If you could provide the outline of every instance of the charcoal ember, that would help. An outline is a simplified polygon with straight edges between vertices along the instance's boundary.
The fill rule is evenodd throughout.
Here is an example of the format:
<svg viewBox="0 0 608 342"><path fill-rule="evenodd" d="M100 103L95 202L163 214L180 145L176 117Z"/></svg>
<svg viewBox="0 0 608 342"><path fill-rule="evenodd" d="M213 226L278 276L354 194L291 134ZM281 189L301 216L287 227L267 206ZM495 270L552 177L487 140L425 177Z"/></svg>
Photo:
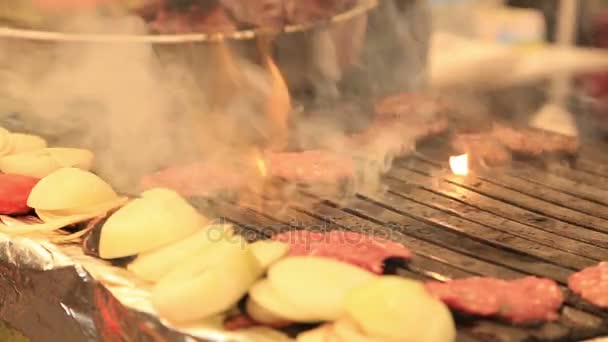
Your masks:
<svg viewBox="0 0 608 342"><path fill-rule="evenodd" d="M31 211L27 204L28 197L34 186L38 183L39 179L24 176L4 174L0 174L0 214L5 215L19 215L26 214Z"/></svg>
<svg viewBox="0 0 608 342"><path fill-rule="evenodd" d="M150 23L151 28L158 33L167 34L204 33L210 34L217 33L229 33L237 30L236 26L222 7L218 6L208 9L196 5L192 5L188 10L181 10L164 8L159 11L154 21Z"/></svg>
<svg viewBox="0 0 608 342"><path fill-rule="evenodd" d="M285 23L285 19L283 5L283 0L250 0L246 1L240 0L220 0L222 5L238 22L258 27L282 27Z"/></svg>
<svg viewBox="0 0 608 342"><path fill-rule="evenodd" d="M571 155L577 154L579 147L579 142L577 138L531 128L517 128L498 123L494 125L491 133L494 138L513 152L523 155L536 157L544 155L560 154Z"/></svg>
<svg viewBox="0 0 608 342"><path fill-rule="evenodd" d="M383 274L385 260L398 258L404 260L411 260L412 254L407 248L400 244L377 236L362 234L354 232L334 230L329 232L317 232L306 230L296 230L279 234L272 237L273 240L285 242L290 246L289 256L308 256L312 255L317 256L331 258L355 265L378 274Z"/></svg>
<svg viewBox="0 0 608 342"><path fill-rule="evenodd" d="M428 291L454 309L470 314L480 316L495 316L517 324L528 324L555 320L558 316L557 312L563 304L564 297L558 285L553 280L534 277L527 277L509 281L487 277L473 277L443 282L427 282L426 286Z"/></svg>
<svg viewBox="0 0 608 342"><path fill-rule="evenodd" d="M473 133L467 134L458 134L453 137L452 142L452 147L460 153L465 153L469 155L469 159L487 166L493 167L502 166L510 163L512 157L510 152L490 134L481 133L477 134Z"/></svg>
<svg viewBox="0 0 608 342"><path fill-rule="evenodd" d="M570 276L568 280L568 287L577 294L587 301L598 307L604 308L608 308L608 262L602 262L599 264L585 269Z"/></svg>

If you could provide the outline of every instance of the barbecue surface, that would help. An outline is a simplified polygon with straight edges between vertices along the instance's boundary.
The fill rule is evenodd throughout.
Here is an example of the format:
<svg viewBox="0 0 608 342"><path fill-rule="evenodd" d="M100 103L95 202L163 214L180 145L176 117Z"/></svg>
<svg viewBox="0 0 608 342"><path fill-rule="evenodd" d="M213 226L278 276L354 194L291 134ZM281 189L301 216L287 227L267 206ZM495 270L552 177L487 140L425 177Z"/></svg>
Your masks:
<svg viewBox="0 0 608 342"><path fill-rule="evenodd" d="M322 201L310 194L301 193L288 208L276 214L226 203L214 203L214 210L239 227L241 233L253 240L267 237L276 232L301 228L321 230L342 229L376 234L402 243L416 254L407 267L398 266L396 274L423 280L442 280L474 276L487 276L510 279L531 275L553 279L560 284L566 299L557 321L534 326L516 326L496 320L457 316L460 341L575 341L608 334L608 313L583 301L566 288L569 274L608 259L608 168L603 166L608 160L602 153L606 146L601 144L583 147L578 159L570 165L560 162L548 165L537 160L517 161L507 168L482 171L474 170L468 178L451 175L446 160L455 152L449 149L449 143L443 141L422 146L416 155L397 161L384 180L390 190L384 195L360 194L345 207L328 200Z"/></svg>

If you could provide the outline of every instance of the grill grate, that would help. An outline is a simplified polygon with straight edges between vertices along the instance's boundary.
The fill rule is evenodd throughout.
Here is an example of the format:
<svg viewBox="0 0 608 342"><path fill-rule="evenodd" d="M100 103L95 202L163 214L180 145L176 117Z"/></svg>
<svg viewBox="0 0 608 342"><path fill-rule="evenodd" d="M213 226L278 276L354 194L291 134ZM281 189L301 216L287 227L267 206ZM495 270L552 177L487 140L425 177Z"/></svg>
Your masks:
<svg viewBox="0 0 608 342"><path fill-rule="evenodd" d="M566 295L566 302L557 321L529 327L514 326L496 320L457 316L460 341L574 341L608 334L608 313L581 301L567 289L567 277L575 271L608 259L608 168L603 166L608 160L601 153L602 145L586 146L572 165L557 164L547 165L531 161L517 161L503 170L474 171L472 176L464 178L451 175L445 162L454 152L431 142L414 156L398 161L384 179L390 190L382 195L359 194L345 207L303 192L298 194L298 199L279 214L270 214L230 203L213 203L213 210L229 221L237 225L240 233L252 240L264 238L281 231L302 228L322 230L343 229L376 234L402 243L417 254L406 268L397 269L397 274L413 278L443 280L478 275L511 278L533 275L550 278L558 282Z"/></svg>

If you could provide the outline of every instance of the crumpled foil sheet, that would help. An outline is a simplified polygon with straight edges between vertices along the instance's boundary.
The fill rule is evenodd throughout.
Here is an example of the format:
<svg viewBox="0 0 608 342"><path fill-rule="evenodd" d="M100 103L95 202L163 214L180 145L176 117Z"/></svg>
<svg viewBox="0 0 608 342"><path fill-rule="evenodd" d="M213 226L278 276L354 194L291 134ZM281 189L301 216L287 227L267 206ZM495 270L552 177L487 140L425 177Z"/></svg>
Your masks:
<svg viewBox="0 0 608 342"><path fill-rule="evenodd" d="M175 326L158 318L149 299L149 285L140 281L125 269L96 258L85 255L79 245L71 244L61 245L50 243L50 239L61 233L51 232L27 237L15 237L0 233L0 320L4 321L27 336L33 341L60 341L64 342L97 341L219 341L254 341L243 334L231 333L223 330L221 319L184 327Z"/></svg>

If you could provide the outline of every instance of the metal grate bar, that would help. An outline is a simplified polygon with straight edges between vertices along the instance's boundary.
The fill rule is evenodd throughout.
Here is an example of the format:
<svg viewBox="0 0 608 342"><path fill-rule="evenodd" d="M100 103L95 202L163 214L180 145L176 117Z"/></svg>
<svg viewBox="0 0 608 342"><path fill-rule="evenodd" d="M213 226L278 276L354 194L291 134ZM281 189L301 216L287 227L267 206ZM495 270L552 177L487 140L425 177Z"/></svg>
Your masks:
<svg viewBox="0 0 608 342"><path fill-rule="evenodd" d="M603 232L608 232L608 220L603 219L596 217L559 205L554 204L547 201L529 196L518 191L514 191L482 180L474 176L465 178L454 176L450 173L445 172L442 178L447 181L458 186L469 190L524 209L561 220L570 224ZM408 169L432 175L438 174L442 169L427 163L415 161L408 163Z"/></svg>
<svg viewBox="0 0 608 342"><path fill-rule="evenodd" d="M524 163L515 161L509 169L504 171L511 176L569 194L576 197L604 205L608 205L608 191L592 186L573 181L569 179L551 174L535 169Z"/></svg>
<svg viewBox="0 0 608 342"><path fill-rule="evenodd" d="M428 196L427 191L457 202L462 204L452 203L451 211L466 217L479 219L481 223L488 223L485 212L490 214L490 222L502 226L508 226L510 232L517 232L526 233L529 238L534 237L538 238L539 234L548 236L530 228L535 228L557 236L587 243L592 246L591 250L597 250L598 254L595 258L600 259L605 258L605 250L608 246L608 234L587 229L583 229L547 216L540 215L532 211L510 204L505 203L497 199L450 182L446 180L438 180L426 174L420 173L406 169L395 169L389 174L391 178L408 182L418 187L422 187L426 191L410 190L423 197ZM439 203L447 201L435 196L429 200ZM505 219L499 222L491 218L496 216ZM593 251L584 250L585 255L593 255ZM401 191L402 196L408 191ZM553 244L552 240L546 241Z"/></svg>
<svg viewBox="0 0 608 342"><path fill-rule="evenodd" d="M605 219L608 219L608 205L597 201L581 200L581 198L563 191L547 186L548 180L537 182L531 182L523 178L518 178L514 176L520 174L519 168L511 166L503 168L496 172L480 170L475 170L474 174L477 178L509 190L517 191L532 197L549 202L556 205L575 210L593 216ZM435 150L426 150L423 155L417 158L422 162L434 167L447 169L448 165L445 161L448 160L449 153ZM597 199L603 195L605 196L608 192L588 189L586 189L588 194L594 194ZM419 165L418 163L413 162L412 164ZM524 174L529 175L531 171Z"/></svg>

